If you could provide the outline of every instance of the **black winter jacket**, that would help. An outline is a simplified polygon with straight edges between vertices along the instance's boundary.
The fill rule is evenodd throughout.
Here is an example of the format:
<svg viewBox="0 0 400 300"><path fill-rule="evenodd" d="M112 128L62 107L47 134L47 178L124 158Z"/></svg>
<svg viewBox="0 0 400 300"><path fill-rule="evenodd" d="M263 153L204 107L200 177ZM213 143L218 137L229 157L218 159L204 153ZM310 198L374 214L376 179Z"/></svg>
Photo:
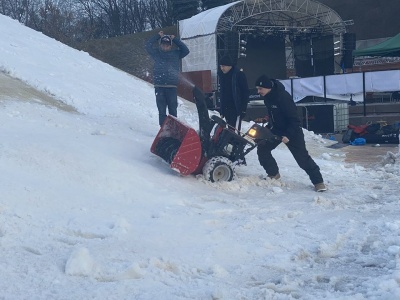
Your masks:
<svg viewBox="0 0 400 300"><path fill-rule="evenodd" d="M235 66L228 72L232 72L232 86L231 84L232 89L231 94L225 90L226 86L223 84L220 85L220 98L221 102L220 113L225 116L230 109L229 106L233 101L235 105L236 111L237 116L241 115L242 112L246 112L249 98L249 92L246 75ZM221 82L223 82L222 77L227 75L220 70L219 69L218 74L220 76ZM230 94L232 95L233 99L228 99Z"/></svg>
<svg viewBox="0 0 400 300"><path fill-rule="evenodd" d="M295 139L302 133L301 124L300 120L297 113L297 108L291 96L285 89L282 83L276 80L272 79L273 86L270 92L264 96L264 102L268 110L269 120L269 124L273 133L277 135L284 136L290 139Z"/></svg>
<svg viewBox="0 0 400 300"><path fill-rule="evenodd" d="M146 50L151 57L154 59L153 81L154 86L177 86L179 80L180 60L184 57L189 54L190 51L186 45L176 37L172 40L179 49L173 49L170 51L162 51L158 45L154 48L154 43L160 39L160 35L157 34L149 39L146 43Z"/></svg>

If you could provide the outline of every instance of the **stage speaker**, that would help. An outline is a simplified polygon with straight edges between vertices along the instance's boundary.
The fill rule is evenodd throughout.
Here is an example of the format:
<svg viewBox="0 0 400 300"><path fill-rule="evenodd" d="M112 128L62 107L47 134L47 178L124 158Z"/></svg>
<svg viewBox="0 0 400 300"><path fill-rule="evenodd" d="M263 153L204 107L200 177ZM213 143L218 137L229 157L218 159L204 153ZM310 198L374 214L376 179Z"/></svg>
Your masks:
<svg viewBox="0 0 400 300"><path fill-rule="evenodd" d="M234 63L236 64L238 59L239 51L239 36L238 32L228 31L230 32L225 32L219 42L220 42L218 47L219 49L218 53L219 57L218 56L219 60L222 56L226 55L230 56Z"/></svg>
<svg viewBox="0 0 400 300"><path fill-rule="evenodd" d="M294 53L295 63L296 75L300 77L310 77L314 75L314 70L312 65L311 56L311 47L310 40L303 39L298 39L294 41Z"/></svg>
<svg viewBox="0 0 400 300"><path fill-rule="evenodd" d="M327 36L322 36L312 39L313 54L314 62L314 76L334 75L334 50L333 35L325 35Z"/></svg>
<svg viewBox="0 0 400 300"><path fill-rule="evenodd" d="M342 64L344 68L352 68L354 63L354 60L352 54L353 50L355 50L356 46L356 37L355 33L345 33L343 36L342 58Z"/></svg>

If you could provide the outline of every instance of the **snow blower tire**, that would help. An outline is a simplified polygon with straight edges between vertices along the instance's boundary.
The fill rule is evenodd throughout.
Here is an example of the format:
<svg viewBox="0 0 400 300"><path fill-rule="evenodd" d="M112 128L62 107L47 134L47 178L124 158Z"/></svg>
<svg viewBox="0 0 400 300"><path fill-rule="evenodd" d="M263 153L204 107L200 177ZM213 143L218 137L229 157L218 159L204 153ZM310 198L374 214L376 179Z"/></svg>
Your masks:
<svg viewBox="0 0 400 300"><path fill-rule="evenodd" d="M234 167L232 163L228 158L221 156L217 156L212 158L206 162L203 168L203 175L205 179L212 182L227 181L231 181L234 177Z"/></svg>

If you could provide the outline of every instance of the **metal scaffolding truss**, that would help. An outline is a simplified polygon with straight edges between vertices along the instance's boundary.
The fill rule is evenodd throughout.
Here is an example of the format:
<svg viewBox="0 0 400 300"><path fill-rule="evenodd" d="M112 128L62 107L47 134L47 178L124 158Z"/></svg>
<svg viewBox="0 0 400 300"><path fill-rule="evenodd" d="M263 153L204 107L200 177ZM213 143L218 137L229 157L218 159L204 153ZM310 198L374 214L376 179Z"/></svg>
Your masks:
<svg viewBox="0 0 400 300"><path fill-rule="evenodd" d="M283 35L304 36L339 35L346 32L346 26L353 25L353 21L343 21L339 15L333 10L327 6L313 0L245 0L237 3L225 11L220 18L217 27L217 33L229 31L236 31L242 33L253 33L269 35Z"/></svg>
<svg viewBox="0 0 400 300"><path fill-rule="evenodd" d="M400 61L400 57L376 57L374 58L356 58L354 61L354 65L355 67L362 66L377 65L395 63L399 63Z"/></svg>

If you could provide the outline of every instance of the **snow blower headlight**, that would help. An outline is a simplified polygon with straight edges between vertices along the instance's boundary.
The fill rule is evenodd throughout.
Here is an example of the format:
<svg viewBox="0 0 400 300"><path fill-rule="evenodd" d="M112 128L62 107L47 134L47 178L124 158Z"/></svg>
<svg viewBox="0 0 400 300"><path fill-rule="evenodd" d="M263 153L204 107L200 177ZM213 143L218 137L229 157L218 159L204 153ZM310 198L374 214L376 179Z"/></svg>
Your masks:
<svg viewBox="0 0 400 300"><path fill-rule="evenodd" d="M257 130L254 128L250 128L247 133L250 137L255 138L257 134Z"/></svg>
<svg viewBox="0 0 400 300"><path fill-rule="evenodd" d="M254 139L258 139L260 134L260 130L262 130L262 128L261 126L257 124L253 124L248 130L246 134L250 137Z"/></svg>

